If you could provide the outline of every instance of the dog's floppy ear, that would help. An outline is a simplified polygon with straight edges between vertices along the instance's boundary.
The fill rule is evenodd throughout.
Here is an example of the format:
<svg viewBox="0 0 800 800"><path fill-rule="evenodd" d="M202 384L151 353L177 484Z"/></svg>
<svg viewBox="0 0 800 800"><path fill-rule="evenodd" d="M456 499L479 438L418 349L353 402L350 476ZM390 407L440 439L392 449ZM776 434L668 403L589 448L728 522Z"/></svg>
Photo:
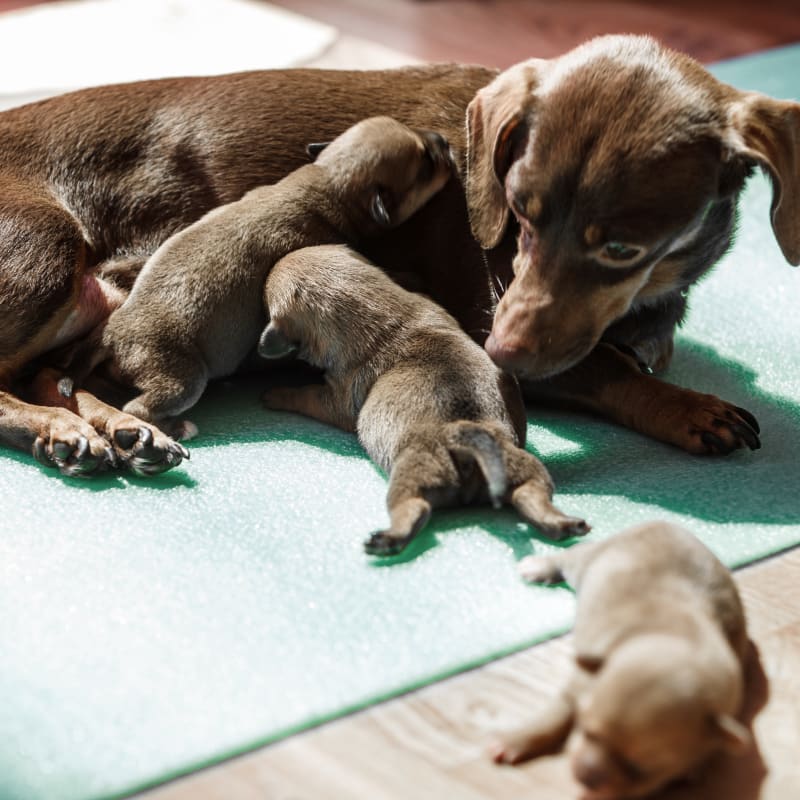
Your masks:
<svg viewBox="0 0 800 800"><path fill-rule="evenodd" d="M754 159L769 173L773 186L773 197L771 207L771 221L775 236L787 261L794 265L800 264L800 103L773 99L760 94L742 92L733 104L731 117L734 135L731 148L735 153Z"/></svg>
<svg viewBox="0 0 800 800"><path fill-rule="evenodd" d="M271 321L265 328L260 337L257 350L260 356L265 359L276 359L294 355L299 349L297 343L292 341Z"/></svg>
<svg viewBox="0 0 800 800"><path fill-rule="evenodd" d="M509 214L504 185L505 177L515 158L521 155L521 144L527 139L529 119L528 115L533 99L533 91L538 81L542 61L534 59L517 65L503 72L491 83L479 91L469 105L467 111L467 153L466 194L472 233L484 249L491 249L499 243L505 231Z"/></svg>
<svg viewBox="0 0 800 800"><path fill-rule="evenodd" d="M727 714L719 714L711 718L714 734L723 749L735 754L742 754L750 745L753 739L746 727L733 717Z"/></svg>
<svg viewBox="0 0 800 800"><path fill-rule="evenodd" d="M329 142L323 142L321 143L309 143L306 147L306 151L309 157L314 161L320 153L331 143Z"/></svg>

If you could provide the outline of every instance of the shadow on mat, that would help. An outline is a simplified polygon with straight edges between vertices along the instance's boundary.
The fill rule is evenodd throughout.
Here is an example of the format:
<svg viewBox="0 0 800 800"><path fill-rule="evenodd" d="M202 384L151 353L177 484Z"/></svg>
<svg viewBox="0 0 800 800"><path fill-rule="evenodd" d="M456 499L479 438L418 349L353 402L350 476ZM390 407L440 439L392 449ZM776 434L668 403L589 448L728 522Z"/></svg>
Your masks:
<svg viewBox="0 0 800 800"><path fill-rule="evenodd" d="M562 497L577 494L619 496L713 522L796 523L796 498L800 444L800 404L762 391L757 385L757 372L738 362L720 357L712 348L685 337L679 344L668 379L695 389L714 393L755 413L762 426L762 449L755 453L740 451L722 458L695 457L602 420L567 412L530 408L529 448L536 453L537 425L571 443L567 451L545 453L544 458ZM196 465L213 456L214 447L294 440L344 457L366 458L355 436L297 415L266 411L260 404L260 395L268 385L298 385L319 378L319 374L305 368L281 368L212 384L200 404L186 415L200 427L200 436L189 444ZM127 484L155 489L190 488L198 483L181 469L150 479L111 473L88 480L61 477L24 455L5 450L1 457L30 464L72 486L92 491L124 488ZM493 512L475 507L461 510L468 515L459 525L477 524L508 541L516 552L515 535L508 534L516 519L512 512ZM451 527L439 511L428 529L435 534ZM520 540L536 533L525 525ZM422 541L432 534L423 531Z"/></svg>
<svg viewBox="0 0 800 800"><path fill-rule="evenodd" d="M569 452L550 454L545 459L560 493L617 495L712 522L743 522L785 524L798 522L796 489L800 475L800 405L792 400L764 392L757 386L758 373L741 363L720 357L712 348L685 338L680 344L667 379L696 390L712 393L753 412L760 421L762 448L754 453L743 449L725 457L691 456L673 447L643 438L636 433L596 420L560 412L531 410L530 421L578 445ZM528 435L535 448L535 430Z"/></svg>
<svg viewBox="0 0 800 800"><path fill-rule="evenodd" d="M762 391L757 384L758 374L746 365L719 356L713 348L684 337L679 344L668 379L698 390L712 393L754 412L762 426L762 449L756 452L738 451L726 457L693 457L674 447L649 440L639 434L598 419L566 412L530 408L529 449L537 453L535 426L540 426L570 443L568 450L543 455L561 497L580 494L617 496L713 522L784 524L797 522L798 454L800 450L800 403ZM265 411L260 404L259 397L266 385L308 382L310 373L287 369L213 385L200 405L189 416L200 426L201 436L191 444L199 463L205 449L230 443L258 443L293 440L347 457L366 458L355 436L296 415ZM524 525L517 548L508 532L518 520L511 512L495 512L477 507L460 510L467 516L450 525L443 516L454 512L438 512L413 549L434 547L431 535L459 525L478 524L507 541L516 551L535 530Z"/></svg>

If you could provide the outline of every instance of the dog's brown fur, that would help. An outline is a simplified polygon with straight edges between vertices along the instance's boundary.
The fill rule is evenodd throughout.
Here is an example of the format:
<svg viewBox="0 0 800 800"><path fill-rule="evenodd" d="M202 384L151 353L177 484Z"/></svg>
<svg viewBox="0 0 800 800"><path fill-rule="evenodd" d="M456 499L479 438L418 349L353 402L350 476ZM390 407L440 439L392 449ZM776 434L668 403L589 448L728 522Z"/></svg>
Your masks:
<svg viewBox="0 0 800 800"><path fill-rule="evenodd" d="M686 307L682 292L718 258L729 242L737 193L753 164L764 165L775 181L774 231L789 261L800 258L798 199L798 107L723 86L689 58L664 51L645 38L610 36L553 61L529 61L500 74L478 67L443 65L375 72L280 71L148 82L88 90L6 111L0 122L0 441L29 451L38 441L44 461L52 462L56 447L68 454L63 469L87 440L82 462L101 459L107 442L66 409L35 407L14 396L27 364L54 347L87 334L117 303L113 286L129 287L138 268L166 238L220 204L235 200L257 185L274 182L302 163L306 142L332 138L366 115L388 114L413 127L440 130L452 143L461 175L416 218L368 247L368 256L388 269L414 270L425 289L480 341L488 330L492 308L491 278L502 287L517 273L499 307L488 347L494 359L533 379L558 372L588 353L575 367L547 380L526 380L526 392L590 409L693 452L721 452L758 443L753 418L721 400L667 385L640 371L636 360L657 368L669 361L673 330ZM636 269L609 266L605 248L609 238L650 249ZM488 250L482 254L467 225L467 204L477 238Z"/></svg>
<svg viewBox="0 0 800 800"><path fill-rule="evenodd" d="M390 475L387 503L391 522L389 529L375 533L365 544L366 551L382 556L400 552L423 527L434 507L477 502L510 503L520 515L551 539L583 534L590 530L583 520L566 516L552 505L553 484L542 462L523 449L526 416L516 380L496 367L485 352L462 331L455 319L426 297L403 290L376 267L346 247L322 246L297 250L277 263L266 282L264 296L271 320L260 340L259 352L272 357L291 351L326 373L324 385L271 389L263 397L268 408L299 412L356 432L371 458Z"/></svg>
<svg viewBox="0 0 800 800"><path fill-rule="evenodd" d="M97 347L90 338L71 370L78 376L108 360L115 379L139 392L121 409L127 414L168 427L178 438L185 438L187 426L175 418L196 403L210 379L233 374L253 348L266 322L261 298L267 274L277 260L290 251L309 245L339 242L356 243L404 222L445 185L454 172L448 144L438 133L412 130L389 117L371 117L353 126L322 150L315 163L302 166L277 183L252 189L242 199L223 205L168 239L145 264L126 302L97 330ZM163 461L165 467L174 465L175 458Z"/></svg>
<svg viewBox="0 0 800 800"><path fill-rule="evenodd" d="M736 719L742 708L746 657L750 651L741 601L730 572L689 532L669 523L654 522L634 527L602 542L583 544L549 556L529 557L520 562L520 571L527 580L549 583L565 580L579 593L574 638L577 665L565 689L530 728L515 733L491 746L495 761L514 763L552 749L572 733L568 746L573 772L586 791L587 800L640 797L689 772L719 749L743 750L750 742L749 731Z"/></svg>

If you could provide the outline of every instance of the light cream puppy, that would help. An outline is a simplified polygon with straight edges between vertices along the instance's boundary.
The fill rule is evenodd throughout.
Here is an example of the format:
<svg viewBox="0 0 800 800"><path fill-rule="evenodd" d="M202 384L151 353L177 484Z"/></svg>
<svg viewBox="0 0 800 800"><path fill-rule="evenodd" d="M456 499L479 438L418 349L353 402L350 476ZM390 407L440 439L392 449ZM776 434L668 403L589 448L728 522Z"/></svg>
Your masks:
<svg viewBox="0 0 800 800"><path fill-rule="evenodd" d="M572 770L590 800L641 797L686 774L719 749L742 751L751 742L747 729L736 719L743 703L744 665L748 644L742 605L732 575L692 533L667 522L651 522L625 531L603 542L582 544L551 556L532 556L520 561L520 572L529 582L554 583L564 580L577 590L577 613L574 634L576 666L569 683L533 725L491 745L492 754L497 762L514 763L553 749L573 731L567 746Z"/></svg>
<svg viewBox="0 0 800 800"><path fill-rule="evenodd" d="M295 251L276 264L265 285L265 301L271 321L260 339L259 352L269 358L291 352L325 371L326 384L270 390L264 397L269 408L300 412L351 431L355 430L367 452L390 476L387 502L391 521L389 529L375 533L364 545L368 553L388 556L401 551L422 528L434 507L491 501L497 507L507 502L546 536L556 539L585 534L590 528L583 520L565 515L552 504L553 484L542 462L523 449L526 419L518 382L493 364L486 352L466 335L454 318L428 298L402 289L378 268L346 247L322 246Z"/></svg>

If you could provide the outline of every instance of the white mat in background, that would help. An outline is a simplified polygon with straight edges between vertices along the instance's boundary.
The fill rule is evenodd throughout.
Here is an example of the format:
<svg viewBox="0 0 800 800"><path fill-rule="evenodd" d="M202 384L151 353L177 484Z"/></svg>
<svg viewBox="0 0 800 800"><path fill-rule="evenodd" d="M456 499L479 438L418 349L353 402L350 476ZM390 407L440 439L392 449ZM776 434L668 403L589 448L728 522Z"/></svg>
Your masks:
<svg viewBox="0 0 800 800"><path fill-rule="evenodd" d="M59 92L95 85L169 76L213 74L251 69L297 66L315 58L336 41L337 29L266 4L247 0L78 0L44 5L0 15L0 107L6 107Z"/></svg>

